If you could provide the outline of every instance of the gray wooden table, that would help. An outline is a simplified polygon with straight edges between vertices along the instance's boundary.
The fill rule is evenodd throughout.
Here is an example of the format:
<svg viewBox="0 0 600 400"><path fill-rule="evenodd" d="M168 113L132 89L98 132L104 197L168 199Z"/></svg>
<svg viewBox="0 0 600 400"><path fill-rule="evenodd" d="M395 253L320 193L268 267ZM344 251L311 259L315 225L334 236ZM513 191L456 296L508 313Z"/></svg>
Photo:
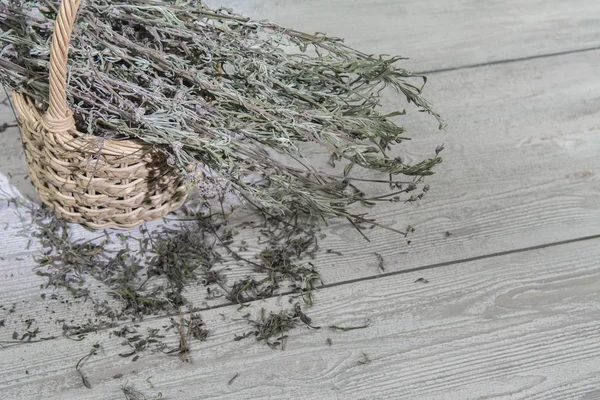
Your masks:
<svg viewBox="0 0 600 400"><path fill-rule="evenodd" d="M191 364L160 354L145 354L136 362L117 356L123 349L107 328L78 341L63 338L25 345L4 345L0 350L0 399L123 399L120 387L127 383L151 397L159 392L167 399L600 399L600 91L600 1L512 0L499 1L457 0L400 1L396 0L221 0L223 4L255 18L267 18L304 31L321 31L346 38L347 44L370 52L406 55L408 68L429 73L427 95L448 122L447 133L437 131L434 122L421 117L406 120L412 138L407 156L416 158L445 142L444 159L427 198L417 205L378 207L375 217L400 229L410 224L416 227L410 246L385 230L370 231L371 244L367 251L363 238L343 223L330 226L326 246L341 250L344 256L324 255L318 266L327 285L319 290L310 315L317 324L358 325L370 320L370 328L348 332L298 329L292 332L285 351L273 351L252 341L233 342L232 336L245 328L236 306L219 303L200 313L211 331L209 341L194 344ZM35 246L27 250L28 238L16 235L23 223L7 208L0 210L0 293L1 340L10 340L13 331L22 329L22 321L32 317L45 335L60 334L62 320L84 322L93 314L88 303L56 304L40 297L43 279L33 273ZM16 129L0 133L0 189L11 194L32 195ZM104 352L85 363L92 389L85 388L74 367L96 342L101 344ZM253 303L251 309L278 309L286 299L275 298ZM142 321L139 330L166 325L168 317ZM14 119L5 102L0 109L1 123ZM386 259L386 272L379 272L374 251ZM185 293L197 304L203 303L203 291ZM360 363L366 353L370 363ZM232 271L235 277L248 271Z"/></svg>

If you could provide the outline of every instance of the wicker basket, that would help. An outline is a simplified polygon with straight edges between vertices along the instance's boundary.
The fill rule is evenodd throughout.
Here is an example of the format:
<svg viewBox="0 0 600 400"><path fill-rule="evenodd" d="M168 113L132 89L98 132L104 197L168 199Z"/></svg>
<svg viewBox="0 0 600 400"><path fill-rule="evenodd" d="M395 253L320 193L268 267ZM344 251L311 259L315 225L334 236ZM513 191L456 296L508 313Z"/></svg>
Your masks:
<svg viewBox="0 0 600 400"><path fill-rule="evenodd" d="M138 140L123 140L105 139L83 134L76 129L72 112L68 109L66 90L69 43L80 0L64 0L60 5L51 46L50 67L50 96L47 112L41 112L32 99L19 93L12 93L21 129L21 135L28 162L28 173L43 202L53 208L59 216L69 221L84 224L95 229L111 228L120 229L131 229L147 221L157 219L180 207L186 199L187 189L183 178L168 164L165 154Z"/></svg>

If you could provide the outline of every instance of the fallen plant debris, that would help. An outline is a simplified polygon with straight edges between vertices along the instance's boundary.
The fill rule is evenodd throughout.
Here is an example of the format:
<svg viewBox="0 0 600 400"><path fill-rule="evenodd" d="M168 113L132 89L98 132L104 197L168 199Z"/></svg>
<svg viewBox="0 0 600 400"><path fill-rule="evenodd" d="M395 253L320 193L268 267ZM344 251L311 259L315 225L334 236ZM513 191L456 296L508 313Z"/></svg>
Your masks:
<svg viewBox="0 0 600 400"><path fill-rule="evenodd" d="M378 267L381 272L385 272L384 261L384 259L382 255L378 253L374 253L377 258L378 263Z"/></svg>
<svg viewBox="0 0 600 400"><path fill-rule="evenodd" d="M301 306L297 303L294 307L293 311L287 310L282 310L277 313L271 312L267 315L265 309L261 309L260 319L256 320L250 319L250 313L243 316L254 329L241 335L236 335L234 340L241 340L253 336L259 341L264 341L270 348L275 349L279 348L285 350L285 341L288 337L287 332L294 328L301 322L310 328L315 329L319 329L321 327L313 326L310 318L301 310Z"/></svg>
<svg viewBox="0 0 600 400"><path fill-rule="evenodd" d="M148 397L144 394L126 383L126 384L121 387L121 390L126 400L162 400L163 396L160 391L156 396L152 397Z"/></svg>
<svg viewBox="0 0 600 400"><path fill-rule="evenodd" d="M60 319L63 335L72 340L81 341L90 333L121 326L119 330L113 331L110 335L123 338L123 344L130 348L120 353L121 357L136 357L147 349L179 354L184 360L189 360L189 337L204 341L208 333L199 314L192 311L190 318L172 324L180 338L179 348L168 350L162 340L167 332L149 331L147 335L139 334L135 325L122 325L124 320L138 321L149 315L170 315L178 312L184 304L191 310L197 308L182 294L192 286L202 285L207 288L207 299L220 302L221 296L214 295L221 291L230 302L239 304L284 293L297 293L307 307L312 305L315 286L321 282L320 276L311 262L318 250L318 238L322 236L312 223L305 224L298 218L294 224L264 215L254 215L239 224L231 223L232 207L225 214L212 211L226 207L222 204L210 207L203 202L197 208L190 204L182 210L173 225L164 225L151 232L144 227L140 228L137 235L118 232L87 232L81 237L75 237L72 225L57 219L50 209L13 198L5 200L25 222L20 234L35 238L33 246L41 247L41 255L35 258L38 264L35 268L37 274L47 279L44 289L64 290L75 299L92 305L95 317L69 322ZM255 277L239 279L228 285L225 273L231 263L248 268ZM298 320L310 326L310 320L297 304L290 316L290 321L280 321L285 331L295 326ZM58 301L64 304L71 304L60 292L50 292L43 300L47 302ZM254 242L235 237L245 229L261 232ZM30 341L37 332L33 331L32 336L22 337Z"/></svg>
<svg viewBox="0 0 600 400"><path fill-rule="evenodd" d="M62 322L62 328L63 336L71 340L78 341L84 340L88 333L97 332L103 329L115 327L118 325L114 322L110 322L102 321L94 322L89 320L81 324L69 325L62 320L58 320L55 322Z"/></svg>
<svg viewBox="0 0 600 400"><path fill-rule="evenodd" d="M208 330L203 328L204 325L199 314L190 314L189 320L185 320L180 309L179 321L178 323L171 319L172 323L177 329L179 336L179 346L175 349L165 352L165 354L176 354L185 362L190 362L190 354L191 348L190 343L192 337L200 341L205 341L208 335Z"/></svg>
<svg viewBox="0 0 600 400"><path fill-rule="evenodd" d="M122 357L128 357L135 356L153 346L153 351L163 351L167 345L162 341L166 336L160 334L160 329L156 328L148 328L148 333L145 337L139 333L134 327L125 325L120 329L112 332L111 334L124 339L121 344L124 346L129 346L130 349L124 352L117 354Z"/></svg>
<svg viewBox="0 0 600 400"><path fill-rule="evenodd" d="M97 313L107 317L114 321L127 316L141 317L160 312L172 312L188 301L183 296L184 288L192 282L199 282L212 289L212 294L222 290L233 303L242 303L274 294L287 281L285 288L302 293L307 303L310 303L311 293L316 282L320 282L320 277L314 268L297 263L308 249L307 242L316 247L315 232L301 233L299 227L292 227L285 232L277 223L264 221L265 227L261 228L261 234L266 235L269 228L273 228L272 237L261 245L271 250L262 250L254 261L240 256L231 250L235 227L229 228L227 218L215 213L200 219L197 214L190 220L185 220L173 227L162 226L152 233L143 228L139 230L141 237L106 231L89 239L75 239L68 224L54 217L53 213L45 206L40 207L10 198L11 204L19 211L27 210L32 222L24 226L21 233L36 238L43 252L37 259L36 273L48 279L45 287L64 287L74 296L94 303ZM245 265L266 277L259 280L246 279L238 280L228 287L225 275L214 267L225 269L227 262ZM119 311L93 297L85 285L89 279L104 283L108 294L123 306ZM72 336L94 330L94 326L86 328L68 328L68 335ZM294 245L300 235L304 235L302 248ZM281 250L292 243L293 253ZM275 248L276 241L286 238L286 242Z"/></svg>
<svg viewBox="0 0 600 400"><path fill-rule="evenodd" d="M92 356L97 354L98 350L102 348L101 347L99 343L95 343L89 353L81 358L77 363L75 368L78 373L80 376L85 387L89 389L93 389L87 377L82 371L81 369L86 361Z"/></svg>
<svg viewBox="0 0 600 400"><path fill-rule="evenodd" d="M25 344L36 343L48 340L55 339L57 336L51 336L41 337L37 336L41 333L40 327L37 326L33 327L32 325L37 323L34 318L30 318L23 321L22 322L25 326L21 329L19 331L15 330L12 332L11 339L13 340L0 340L0 347L4 347L4 345L19 344ZM4 319L0 321L0 328L6 328L6 323ZM23 331L25 333L18 333Z"/></svg>
<svg viewBox="0 0 600 400"><path fill-rule="evenodd" d="M346 331L350 331L360 329L364 329L369 327L371 323L371 321L370 320L365 323L365 324L358 326L353 326L345 327L333 325L330 325L329 328L333 330Z"/></svg>
<svg viewBox="0 0 600 400"><path fill-rule="evenodd" d="M362 352L362 356L357 363L357 365L365 365L371 363L371 359L368 357L366 353Z"/></svg>
<svg viewBox="0 0 600 400"><path fill-rule="evenodd" d="M238 377L240 375L239 372L235 372L237 373L228 381L228 385L232 385L233 383Z"/></svg>
<svg viewBox="0 0 600 400"><path fill-rule="evenodd" d="M57 336L53 336L45 337L38 339L34 340L30 340L22 341L24 340L19 340L19 335L15 330L12 337L14 339L11 341L4 340L0 340L0 347L4 347L4 345L18 345L25 344L38 343L44 341L55 339L57 338Z"/></svg>
<svg viewBox="0 0 600 400"><path fill-rule="evenodd" d="M0 133L2 133L6 131L7 129L17 127L19 126L16 124L9 124L5 122L6 123L1 124L0 127ZM7 98L8 100L8 97Z"/></svg>

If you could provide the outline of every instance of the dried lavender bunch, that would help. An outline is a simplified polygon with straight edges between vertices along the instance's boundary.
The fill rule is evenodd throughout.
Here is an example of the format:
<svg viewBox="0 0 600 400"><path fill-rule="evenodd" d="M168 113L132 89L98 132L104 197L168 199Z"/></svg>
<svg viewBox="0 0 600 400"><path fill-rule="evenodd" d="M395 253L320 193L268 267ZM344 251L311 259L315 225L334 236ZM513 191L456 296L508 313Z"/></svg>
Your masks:
<svg viewBox="0 0 600 400"><path fill-rule="evenodd" d="M71 43L68 88L68 98L81 131L107 137L138 138L169 153L170 161L192 181L202 173L222 191L233 193L258 208L273 215L284 215L297 210L316 217L343 216L355 221L365 221L349 209L353 203L367 203L367 198L355 181L389 184L398 191L391 196L376 196L375 200L398 201L404 184L413 189L441 160L437 150L433 156L410 166L391 154L392 147L405 140L404 129L389 120L402 112L385 115L379 110L381 91L389 87L422 111L441 119L421 96L422 87L413 82L417 76L398 66L399 57L372 56L345 46L341 39L287 29L268 21L253 21L224 9L211 9L199 0L171 1L132 0L128 1L87 0L81 7ZM8 88L26 93L43 104L47 104L49 49L58 0L7 0L0 4L0 81ZM321 171L312 166L301 150L310 143L329 156L332 166L337 162L344 166L343 172ZM389 179L356 179L349 175L354 166L389 175Z"/></svg>

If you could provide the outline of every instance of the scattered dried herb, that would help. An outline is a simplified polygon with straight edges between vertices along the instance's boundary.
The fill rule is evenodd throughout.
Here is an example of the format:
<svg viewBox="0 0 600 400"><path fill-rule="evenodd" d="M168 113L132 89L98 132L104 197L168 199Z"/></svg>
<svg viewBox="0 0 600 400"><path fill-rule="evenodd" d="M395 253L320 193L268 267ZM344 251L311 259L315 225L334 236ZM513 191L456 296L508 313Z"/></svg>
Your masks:
<svg viewBox="0 0 600 400"><path fill-rule="evenodd" d="M237 373L228 381L228 385L232 385L233 383L237 378L240 375L239 372L235 372Z"/></svg>
<svg viewBox="0 0 600 400"><path fill-rule="evenodd" d="M380 271L384 272L385 270L384 264L384 260L382 255L378 253L374 253L377 258L378 263L378 267Z"/></svg>
<svg viewBox="0 0 600 400"><path fill-rule="evenodd" d="M162 400L164 395L160 392L155 396L150 398L145 395L141 392L135 389L127 384L126 384L120 388L126 400Z"/></svg>
<svg viewBox="0 0 600 400"><path fill-rule="evenodd" d="M93 389L87 377L81 370L81 369L86 361L92 356L97 354L97 352L100 348L100 343L95 343L89 353L81 358L76 365L76 370L80 376L85 387L89 389Z"/></svg>
<svg viewBox="0 0 600 400"><path fill-rule="evenodd" d="M357 326L343 327L334 325L330 325L329 328L333 330L346 331L348 331L360 329L364 329L370 326L371 322L369 321L363 325Z"/></svg>
<svg viewBox="0 0 600 400"><path fill-rule="evenodd" d="M366 353L362 352L362 356L357 363L357 365L365 365L371 363L371 361L369 358Z"/></svg>
<svg viewBox="0 0 600 400"><path fill-rule="evenodd" d="M254 330L246 333L240 336L236 335L235 340L240 340L253 335L257 341L262 341L273 349L279 348L285 350L285 341L288 337L287 333L298 325L300 321L310 328L317 329L320 328L311 325L312 321L303 313L299 304L296 304L293 311L286 310L282 310L278 313L271 312L267 315L265 310L261 309L260 319L254 321L247 315L245 319L253 326Z"/></svg>
<svg viewBox="0 0 600 400"><path fill-rule="evenodd" d="M116 322L94 322L89 319L86 323L71 325L63 322L62 328L63 336L69 339L77 341L82 341L86 337L88 333L94 333L100 330L117 326Z"/></svg>
<svg viewBox="0 0 600 400"><path fill-rule="evenodd" d="M131 357L151 347L155 350L161 351L167 346L159 339L164 339L165 335L159 335L159 328L148 329L148 333L145 337L138 333L138 331L133 327L129 326L125 326L120 329L111 333L111 334L124 339L121 344L124 346L129 346L129 350L118 354L122 357Z"/></svg>
<svg viewBox="0 0 600 400"><path fill-rule="evenodd" d="M208 330L204 329L204 324L199 314L194 314L190 313L190 317L186 320L183 316L182 312L180 310L179 323L172 319L171 318L172 326L176 327L179 337L179 346L176 348L166 352L166 354L176 354L185 362L190 362L190 355L191 347L190 342L192 337L201 341L205 341L208 335Z"/></svg>

